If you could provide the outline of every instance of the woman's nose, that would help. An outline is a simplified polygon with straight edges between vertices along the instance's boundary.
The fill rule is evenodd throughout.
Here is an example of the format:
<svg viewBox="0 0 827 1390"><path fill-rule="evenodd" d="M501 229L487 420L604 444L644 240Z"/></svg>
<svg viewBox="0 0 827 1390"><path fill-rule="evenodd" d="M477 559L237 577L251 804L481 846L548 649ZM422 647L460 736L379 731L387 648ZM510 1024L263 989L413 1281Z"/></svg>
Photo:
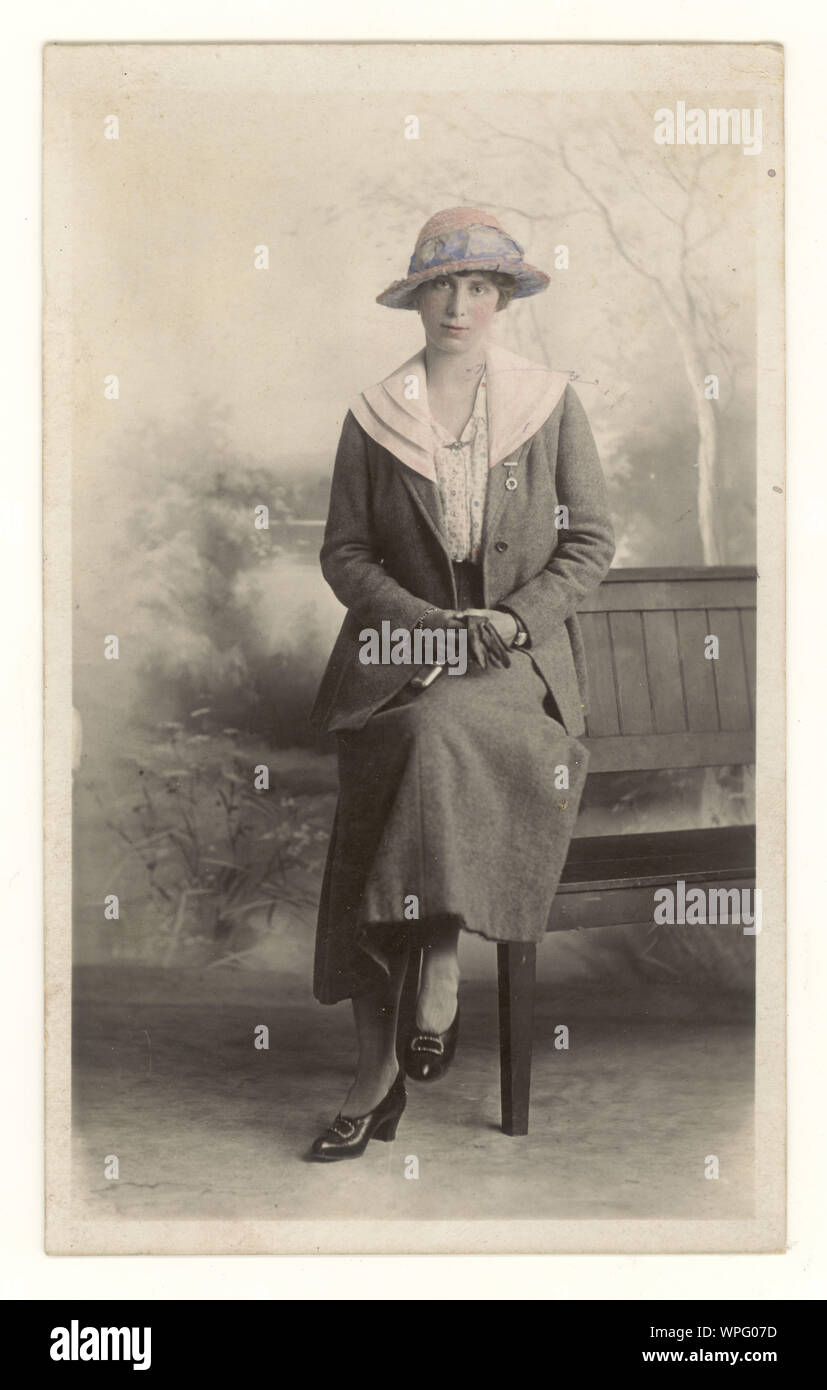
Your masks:
<svg viewBox="0 0 827 1390"><path fill-rule="evenodd" d="M466 294L465 287L461 285L454 287L449 302L449 313L454 317L460 317L465 313L466 307Z"/></svg>

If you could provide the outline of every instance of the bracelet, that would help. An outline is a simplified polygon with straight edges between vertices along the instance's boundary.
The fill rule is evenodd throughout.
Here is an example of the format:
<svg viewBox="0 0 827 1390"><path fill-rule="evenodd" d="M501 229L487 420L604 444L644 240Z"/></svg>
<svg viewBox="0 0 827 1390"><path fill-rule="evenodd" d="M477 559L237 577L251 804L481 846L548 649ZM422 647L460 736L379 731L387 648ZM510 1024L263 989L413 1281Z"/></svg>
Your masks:
<svg viewBox="0 0 827 1390"><path fill-rule="evenodd" d="M515 621L517 627L517 631L509 646L513 647L523 647L528 643L529 635L521 620L514 611L502 604L497 604L497 609L502 612L509 614Z"/></svg>
<svg viewBox="0 0 827 1390"><path fill-rule="evenodd" d="M439 612L441 610L436 606L432 606L425 610L414 625L413 630L421 629L423 621L431 614Z"/></svg>

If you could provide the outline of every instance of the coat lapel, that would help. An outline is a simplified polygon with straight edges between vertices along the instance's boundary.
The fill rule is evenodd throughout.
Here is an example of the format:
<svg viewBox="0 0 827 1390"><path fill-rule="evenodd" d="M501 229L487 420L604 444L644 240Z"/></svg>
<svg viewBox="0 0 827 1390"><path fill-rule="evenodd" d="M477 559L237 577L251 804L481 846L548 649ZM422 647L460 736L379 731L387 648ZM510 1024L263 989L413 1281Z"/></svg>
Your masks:
<svg viewBox="0 0 827 1390"><path fill-rule="evenodd" d="M419 473L414 472L403 466L400 472L404 484L446 554L450 558L447 548L447 538L445 533L441 501L437 484L429 480Z"/></svg>
<svg viewBox="0 0 827 1390"><path fill-rule="evenodd" d="M483 530L482 547L484 552L490 542L496 522L508 498L514 496L514 491L509 491L506 485L509 475L515 476L519 487L523 480L524 466L531 444L529 438L517 452L512 454L501 465L490 468L489 475ZM516 465L513 471L505 465L512 462Z"/></svg>

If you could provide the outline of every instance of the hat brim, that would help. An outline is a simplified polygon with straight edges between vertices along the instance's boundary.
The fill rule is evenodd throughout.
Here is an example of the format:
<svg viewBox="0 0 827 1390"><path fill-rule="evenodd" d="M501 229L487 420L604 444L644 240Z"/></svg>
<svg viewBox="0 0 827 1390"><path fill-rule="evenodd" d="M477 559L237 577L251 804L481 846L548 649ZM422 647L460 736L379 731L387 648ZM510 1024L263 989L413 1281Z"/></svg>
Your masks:
<svg viewBox="0 0 827 1390"><path fill-rule="evenodd" d="M511 277L515 283L513 298L527 297L545 290L550 282L550 277L537 268L525 262L512 264L502 257L497 258L469 259L450 262L418 272L392 284L375 299L377 303L387 307L415 310L416 306L413 297L414 292L421 284L444 275L470 270L487 271L497 271Z"/></svg>

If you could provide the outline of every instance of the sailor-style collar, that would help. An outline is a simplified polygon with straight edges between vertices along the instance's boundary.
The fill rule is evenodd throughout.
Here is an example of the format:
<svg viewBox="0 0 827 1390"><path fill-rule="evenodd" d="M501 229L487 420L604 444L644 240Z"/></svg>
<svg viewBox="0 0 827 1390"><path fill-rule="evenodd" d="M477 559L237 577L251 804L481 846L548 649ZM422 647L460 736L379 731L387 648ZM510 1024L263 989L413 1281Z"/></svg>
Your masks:
<svg viewBox="0 0 827 1390"><path fill-rule="evenodd" d="M486 350L485 374L488 406L489 466L493 467L507 459L538 431L558 403L570 378L567 373L552 370L494 344L489 344ZM405 464L427 479L436 482L433 433L427 393L425 347L380 382L364 391L350 405L351 412L368 435Z"/></svg>

